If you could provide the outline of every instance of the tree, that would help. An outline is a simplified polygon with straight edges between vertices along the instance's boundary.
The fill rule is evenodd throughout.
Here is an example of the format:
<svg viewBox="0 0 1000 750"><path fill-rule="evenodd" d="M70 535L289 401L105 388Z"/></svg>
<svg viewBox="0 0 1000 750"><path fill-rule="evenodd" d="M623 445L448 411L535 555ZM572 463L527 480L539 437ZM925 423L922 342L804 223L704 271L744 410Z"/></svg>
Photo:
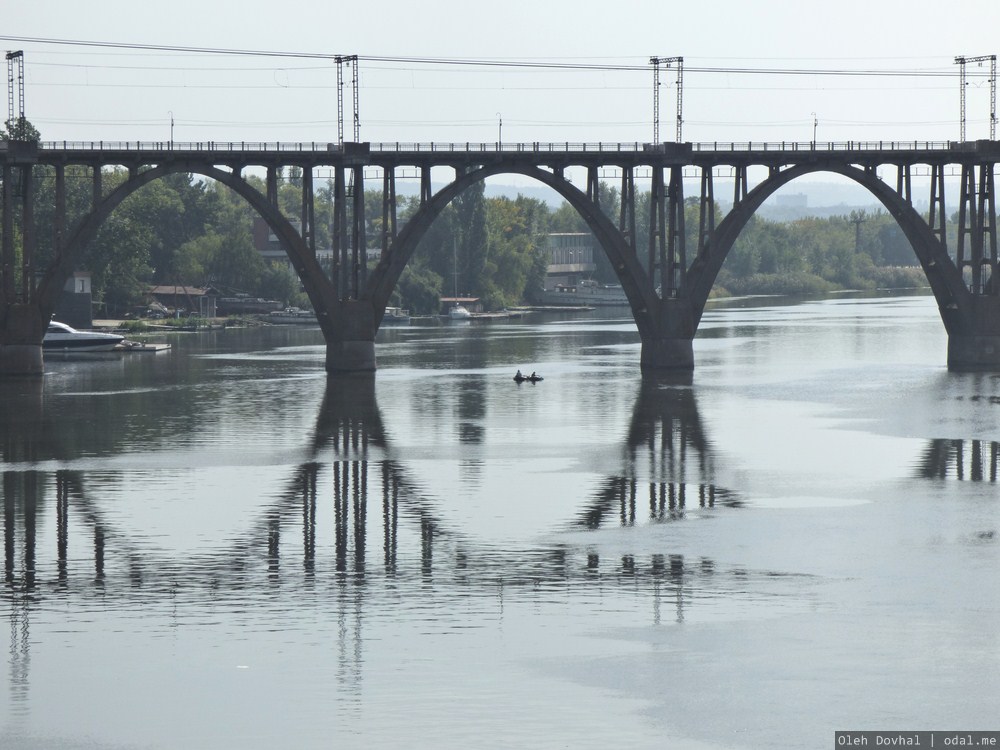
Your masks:
<svg viewBox="0 0 1000 750"><path fill-rule="evenodd" d="M20 116L5 121L6 130L0 131L0 140L7 141L17 141L38 143L41 139L40 133L28 119L22 116Z"/></svg>
<svg viewBox="0 0 1000 750"><path fill-rule="evenodd" d="M471 186L452 201L454 229L453 240L458 244L452 257L458 294L466 293L476 296L484 296L488 286L486 269L489 237L486 224L485 183L480 182Z"/></svg>
<svg viewBox="0 0 1000 750"><path fill-rule="evenodd" d="M440 298L442 294L444 280L441 276L429 268L425 259L421 258L413 258L407 265L400 278L391 300L395 305L409 308L415 314L434 314L438 312Z"/></svg>
<svg viewBox="0 0 1000 750"><path fill-rule="evenodd" d="M499 308L520 302L530 287L540 285L542 280L538 275L542 253L541 211L539 202L520 197L515 201L505 198L498 198L487 200L487 218L488 236L484 256L480 295L488 308Z"/></svg>
<svg viewBox="0 0 1000 750"><path fill-rule="evenodd" d="M309 307L308 297L301 289L300 280L290 266L282 263L268 263L262 273L258 291L262 297L281 301L288 305L299 307Z"/></svg>

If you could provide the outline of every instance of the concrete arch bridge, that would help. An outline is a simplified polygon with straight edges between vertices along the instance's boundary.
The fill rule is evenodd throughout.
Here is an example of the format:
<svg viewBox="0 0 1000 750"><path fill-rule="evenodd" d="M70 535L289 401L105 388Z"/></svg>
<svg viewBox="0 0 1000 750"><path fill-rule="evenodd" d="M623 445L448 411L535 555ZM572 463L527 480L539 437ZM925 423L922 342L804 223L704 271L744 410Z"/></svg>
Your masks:
<svg viewBox="0 0 1000 750"><path fill-rule="evenodd" d="M265 220L284 247L312 303L327 343L326 368L331 372L375 370L374 340L392 291L421 238L451 200L476 183L500 174L524 174L553 189L582 215L610 260L629 300L641 340L641 368L650 371L693 369L693 340L714 280L741 230L769 196L793 179L820 171L843 175L869 190L895 219L913 248L937 300L948 338L947 367L956 370L1000 370L1000 309L994 180L1000 142L747 143L483 144L40 143L0 142L3 187L0 280L0 375L42 372L41 340L59 294L80 253L114 209L137 189L172 173L192 173L218 180L243 197ZM314 169L329 170L333 177L333 265L327 274L317 260L314 181ZM66 168L72 164L90 169L93 197L88 211L69 225L66 208ZM302 214L297 226L278 209L278 175L287 167L302 169ZM53 227L36 227L32 174L45 166L55 174ZM365 191L351 189L375 172L382 178L381 229L377 238L367 237ZM419 177L419 210L404 224L396 218L396 181ZM687 247L684 185L694 174L699 181L697 246ZM621 205L617 216L609 216L600 204L598 184L609 173L620 182ZM732 185L733 208L724 216L716 216L715 183L723 171ZM649 192L648 239L637 245L637 189ZM37 239L42 230L53 232L54 257L43 266L35 264ZM929 177L928 212L918 211L912 185L918 175ZM124 166L129 178L111 191L102 186L102 169ZM948 247L946 218L958 211L957 246ZM249 169L264 170L266 190L261 193L243 174ZM430 179L449 169L452 179L434 193ZM371 244L380 247L378 264L367 263L366 250ZM588 176L582 189L572 182L568 173L582 171ZM752 186L748 175L764 175Z"/></svg>

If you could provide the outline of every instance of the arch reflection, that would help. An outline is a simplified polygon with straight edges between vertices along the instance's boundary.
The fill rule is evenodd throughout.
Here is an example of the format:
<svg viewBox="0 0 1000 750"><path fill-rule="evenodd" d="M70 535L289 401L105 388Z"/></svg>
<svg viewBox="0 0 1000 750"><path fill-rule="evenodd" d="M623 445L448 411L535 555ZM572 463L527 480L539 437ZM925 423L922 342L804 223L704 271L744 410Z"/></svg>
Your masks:
<svg viewBox="0 0 1000 750"><path fill-rule="evenodd" d="M4 458L11 468L3 472L6 590L35 591L38 586L37 518L54 498L57 536L53 575L42 582L65 590L112 589L111 578L125 580L128 587L170 588L180 581L187 588L224 585L227 591L243 591L259 584L258 571L266 581L313 580L328 574L360 579L373 574L488 585L540 579L589 579L596 569L617 575L659 577L676 574L677 564L666 565L659 553L642 559L627 554L605 562L593 553L571 548L503 550L476 542L446 522L432 488L421 487L407 472L405 455L397 455L387 435L372 377L328 378L304 460L291 471L280 494L267 502L257 518L246 530L213 550L171 559L152 551L113 524L87 486L87 474L75 470L41 471L20 462L43 441L36 427L45 421L40 389L24 408L4 413L5 425L24 424L24 429L5 429ZM621 472L602 479L569 524L595 530L610 523L631 527L643 516L655 523L680 519L689 508L739 507L739 496L713 483L713 455L691 386L645 380L639 388L621 453ZM89 539L90 553L79 555L80 538Z"/></svg>
<svg viewBox="0 0 1000 750"><path fill-rule="evenodd" d="M648 507L647 521L657 523L681 519L689 508L740 507L743 500L735 493L714 483L713 452L700 417L695 393L688 381L643 379L635 404L623 452L623 469L620 475L605 478L592 501L579 514L577 524L592 529L597 529L616 519L620 526L634 526L641 518L643 504Z"/></svg>
<svg viewBox="0 0 1000 750"><path fill-rule="evenodd" d="M175 555L154 550L115 521L101 501L102 484L86 471L46 468L31 457L58 455L58 446L38 453L45 440L46 414L42 390L22 399L21 408L3 410L5 581L2 595L10 607L10 700L26 703L30 678L30 629L36 609L47 601L99 600L102 607L129 608L150 601L189 602L240 612L277 601L291 612L303 607L321 608L339 624L340 678L349 685L360 681L367 607L402 596L482 596L502 601L536 596L540 586L554 591L591 590L603 597L611 593L640 601L654 622L683 619L698 590L743 590L748 572L724 568L709 558L692 558L626 538L611 549L600 547L590 535L517 549L482 544L449 523L433 490L413 479L404 453L393 446L376 395L374 377L329 378L301 461L288 469L279 491L269 496L242 531L220 541L210 551ZM620 449L620 471L599 481L568 522L571 529L598 529L609 524L634 525L645 502L652 523L680 518L688 507L738 506L738 496L714 485L714 456L692 388L687 384L644 382L637 392L629 426ZM39 544L40 518L55 519L55 545Z"/></svg>

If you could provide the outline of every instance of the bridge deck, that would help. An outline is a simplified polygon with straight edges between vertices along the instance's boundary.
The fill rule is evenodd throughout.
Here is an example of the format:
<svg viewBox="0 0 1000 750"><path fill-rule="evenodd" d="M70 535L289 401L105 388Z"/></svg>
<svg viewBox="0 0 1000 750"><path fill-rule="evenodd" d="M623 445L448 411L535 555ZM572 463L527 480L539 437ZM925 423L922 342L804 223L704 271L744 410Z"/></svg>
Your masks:
<svg viewBox="0 0 1000 750"><path fill-rule="evenodd" d="M615 142L605 143L541 142L519 143L417 143L411 142L357 143L213 141L207 142L144 142L64 141L37 143L0 142L0 161L10 164L148 165L179 162L187 160L238 167L255 165L336 166L454 166L489 165L517 162L560 167L583 165L624 167L648 165L671 166L758 165L777 167L798 163L826 161L862 165L977 163L1000 160L1000 141L943 142L935 141L752 142L672 143Z"/></svg>

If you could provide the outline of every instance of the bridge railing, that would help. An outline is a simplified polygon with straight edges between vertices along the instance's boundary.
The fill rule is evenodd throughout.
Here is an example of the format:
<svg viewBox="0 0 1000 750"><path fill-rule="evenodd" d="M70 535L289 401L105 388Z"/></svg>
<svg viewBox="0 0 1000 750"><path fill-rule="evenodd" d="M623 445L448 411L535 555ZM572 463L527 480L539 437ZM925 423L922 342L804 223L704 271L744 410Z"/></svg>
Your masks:
<svg viewBox="0 0 1000 750"><path fill-rule="evenodd" d="M838 141L816 142L700 142L691 144L693 151L718 152L748 152L789 151L798 152L821 151L930 151L956 149L961 144L947 141Z"/></svg>
<svg viewBox="0 0 1000 750"><path fill-rule="evenodd" d="M465 142L451 143L387 142L365 143L219 141L184 142L148 141L51 141L39 143L39 148L44 151L135 152L173 152L192 153L218 152L261 153L330 153L361 154L369 152L410 153L536 153L540 152L581 153L663 152L668 153L709 152L735 152L750 153L773 152L936 151L975 148L976 142L913 141L745 142L709 142L652 144L644 142L539 142L513 143Z"/></svg>

